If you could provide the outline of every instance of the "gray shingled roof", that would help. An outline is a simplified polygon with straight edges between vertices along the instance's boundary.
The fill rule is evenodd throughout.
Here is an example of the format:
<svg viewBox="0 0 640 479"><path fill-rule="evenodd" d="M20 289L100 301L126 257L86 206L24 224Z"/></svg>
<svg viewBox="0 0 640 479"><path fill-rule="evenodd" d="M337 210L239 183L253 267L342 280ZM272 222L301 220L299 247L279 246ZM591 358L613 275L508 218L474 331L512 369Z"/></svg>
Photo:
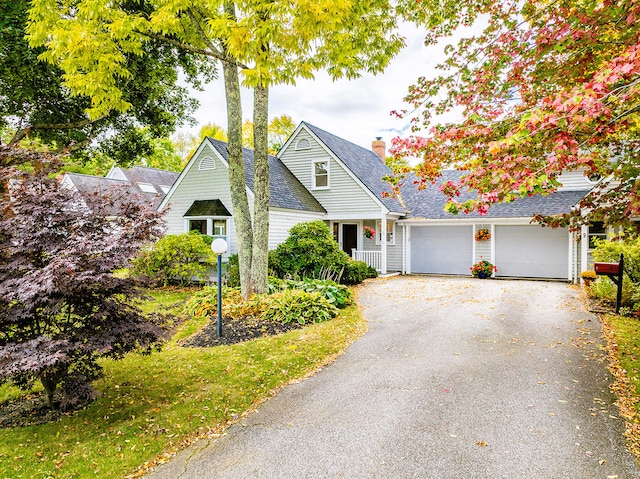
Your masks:
<svg viewBox="0 0 640 479"><path fill-rule="evenodd" d="M65 173L67 177L85 201L93 204L97 201L102 201L106 209L115 213L119 211L120 200L124 197L135 198L141 204L155 207L164 194L159 195L147 193L143 193L138 189L126 181L115 179L75 173Z"/></svg>
<svg viewBox="0 0 640 479"><path fill-rule="evenodd" d="M146 204L151 204L155 207L159 204L166 194L158 187L156 189L157 193L143 192L138 186L127 181L116 179L76 173L66 173L66 175L77 190L82 194L90 194L94 193L103 194L110 190L117 188L127 188L128 194L136 195Z"/></svg>
<svg viewBox="0 0 640 479"><path fill-rule="evenodd" d="M288 209L326 213L326 211L322 206L279 159L270 155L269 160L270 182L270 206ZM253 191L254 189L254 170L253 151L243 147L243 153L245 180L248 187ZM227 143L208 137L209 140L213 146L224 159L228 162L228 154Z"/></svg>
<svg viewBox="0 0 640 479"><path fill-rule="evenodd" d="M83 174L70 172L65 174L80 193L101 193L116 187L121 187L127 185L127 182L120 180Z"/></svg>
<svg viewBox="0 0 640 479"><path fill-rule="evenodd" d="M161 195L164 192L158 187L163 186L167 186L171 187L179 177L180 173L172 171L140 166L134 166L128 169L121 168L120 171L125 175L129 182L133 184L142 183L148 183L153 185Z"/></svg>
<svg viewBox="0 0 640 479"><path fill-rule="evenodd" d="M313 134L317 136L334 155L348 167L351 171L377 199L379 199L390 212L404 213L405 209L397 199L392 197L383 197L383 193L391 193L391 186L381 178L393 173L373 151L362 147L327 132L306 122L302 122Z"/></svg>
<svg viewBox="0 0 640 479"><path fill-rule="evenodd" d="M454 215L445 211L444 207L448 198L438 190L438 186L447 181L457 182L463 173L455 170L445 170L434 186L430 184L423 190L419 190L415 182L415 176L408 176L403 182L401 193L403 200L409 211L406 217L408 219L453 219L476 218L480 217L479 213L462 214ZM530 218L537 214L546 215L554 215L567 213L587 194L589 190L580 190L578 191L557 191L546 196L536 195L521 198L513 202L493 205L483 218ZM459 202L476 197L475 193L468 192L460 197Z"/></svg>

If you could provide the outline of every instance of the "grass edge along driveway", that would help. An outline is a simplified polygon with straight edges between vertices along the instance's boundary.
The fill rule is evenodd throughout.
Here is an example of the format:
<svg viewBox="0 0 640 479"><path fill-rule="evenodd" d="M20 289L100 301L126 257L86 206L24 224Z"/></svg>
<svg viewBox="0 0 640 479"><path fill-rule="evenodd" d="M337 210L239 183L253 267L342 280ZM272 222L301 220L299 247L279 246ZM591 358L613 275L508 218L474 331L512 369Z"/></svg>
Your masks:
<svg viewBox="0 0 640 479"><path fill-rule="evenodd" d="M179 339L189 336L205 323L198 318L185 322L161 352L145 356L130 353L123 361L105 361L105 377L95 384L102 395L84 410L66 416L57 422L33 426L0 430L3 439L0 443L0 478L77 478L98 476L104 478L138 477L155 464L167 461L175 452L199 438L215 435L286 385L309 375L330 362L366 331L366 324L356 305L341 310L339 316L327 322L315 324L284 334L229 346L210 348L183 348L176 343ZM5 385L0 388L0 401L17 394L15 389Z"/></svg>

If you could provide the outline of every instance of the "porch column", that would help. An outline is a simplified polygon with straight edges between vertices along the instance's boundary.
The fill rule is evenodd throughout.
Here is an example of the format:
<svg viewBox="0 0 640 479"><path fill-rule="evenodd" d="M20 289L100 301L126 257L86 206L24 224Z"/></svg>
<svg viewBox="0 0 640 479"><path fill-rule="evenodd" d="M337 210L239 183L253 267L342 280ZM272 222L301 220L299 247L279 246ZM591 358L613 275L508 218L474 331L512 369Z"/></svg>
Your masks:
<svg viewBox="0 0 640 479"><path fill-rule="evenodd" d="M581 251L580 258L580 272L587 271L589 268L588 261L589 239L589 225L581 225L580 242L580 247Z"/></svg>
<svg viewBox="0 0 640 479"><path fill-rule="evenodd" d="M382 261L381 270L381 274L387 274L387 240L386 242L387 234L387 221L385 216L383 216L381 222L381 232L380 230L381 238L381 263Z"/></svg>

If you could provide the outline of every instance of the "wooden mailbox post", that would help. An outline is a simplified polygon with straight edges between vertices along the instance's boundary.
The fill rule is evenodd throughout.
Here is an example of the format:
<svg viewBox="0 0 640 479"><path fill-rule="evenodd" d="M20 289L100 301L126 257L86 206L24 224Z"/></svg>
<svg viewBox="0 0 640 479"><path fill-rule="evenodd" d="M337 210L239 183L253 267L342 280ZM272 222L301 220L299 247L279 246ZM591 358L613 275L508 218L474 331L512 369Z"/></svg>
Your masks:
<svg viewBox="0 0 640 479"><path fill-rule="evenodd" d="M594 262L594 268L596 275L604 275L609 277L617 286L616 309L616 314L620 313L619 312L622 296L623 275L624 261L623 254L620 254L620 259L618 263L614 263Z"/></svg>

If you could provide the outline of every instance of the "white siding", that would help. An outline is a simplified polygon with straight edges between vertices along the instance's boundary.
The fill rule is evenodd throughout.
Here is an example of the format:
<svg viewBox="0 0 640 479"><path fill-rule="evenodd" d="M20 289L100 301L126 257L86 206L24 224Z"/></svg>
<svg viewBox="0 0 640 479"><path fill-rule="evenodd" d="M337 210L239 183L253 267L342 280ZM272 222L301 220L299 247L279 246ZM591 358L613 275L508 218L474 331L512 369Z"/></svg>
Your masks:
<svg viewBox="0 0 640 479"><path fill-rule="evenodd" d="M475 244L474 243L475 252L474 257L476 262L483 260L493 262L492 255L491 247L492 239L479 241L474 240ZM488 229L491 233L492 229L491 224L476 224L474 230L474 238L476 232L481 229Z"/></svg>
<svg viewBox="0 0 640 479"><path fill-rule="evenodd" d="M595 183L590 181L584 174L584 170L581 170L574 171L566 171L561 174L558 179L562 185L558 190L584 190L591 189Z"/></svg>
<svg viewBox="0 0 640 479"><path fill-rule="evenodd" d="M290 228L298 223L312 221L320 219L325 215L318 213L316 214L312 213L296 212L289 210L282 210L272 209L270 212L269 237L269 249L274 249L288 238Z"/></svg>
<svg viewBox="0 0 640 479"><path fill-rule="evenodd" d="M232 215L233 212L227 166L209 146L205 145L198 155L192 159L172 194L169 200L168 210L164 217L168 225L167 234L180 234L188 231L184 215L195 200L219 199ZM316 220L324 217L323 213L298 212L292 210L270 209L269 248L273 249L288 237L290 228L297 223ZM229 254L237 253L238 247L234 220L231 218L228 224L229 228L228 232ZM214 158L216 165L215 169L200 170L198 166L201 159L208 156ZM253 215L253 198L249 192L249 204L251 215Z"/></svg>
<svg viewBox="0 0 640 479"><path fill-rule="evenodd" d="M371 238L364 237L364 233L360 233L362 234L362 246L363 244L362 250L367 251L380 251L381 249L380 245L376 244L376 240L375 236ZM362 231L364 231L364 226L367 226L371 228L376 231L376 235L378 233L377 228L377 220L364 220L363 223L363 227Z"/></svg>
<svg viewBox="0 0 640 479"><path fill-rule="evenodd" d="M355 218L365 216L379 214L382 206L372 197L370 193L362 188L343 168L305 129L301 129L288 148L281 154L280 159L322 205L327 211L329 217L340 215L344 217L350 215ZM312 190L312 161L319 159L329 159L329 178L330 188L323 190ZM311 148L303 150L295 150L295 144L302 138L310 140Z"/></svg>
<svg viewBox="0 0 640 479"><path fill-rule="evenodd" d="M402 263L404 238L403 236L404 228L396 223L395 226L395 245L387 245L387 271L391 272L402 271ZM371 239L366 238L362 233L362 250L367 251L381 251L381 245L376 243L375 237ZM377 220L363 220L363 226L368 226L374 229L378 234L378 224Z"/></svg>
<svg viewBox="0 0 640 479"><path fill-rule="evenodd" d="M187 168L169 199L168 211L164 215L167 225L167 234L180 234L187 231L184 215L195 200L219 199L231 214L233 213L227 167L219 157L209 146L205 146L199 154L189 164ZM234 220L230 219L229 223L228 240L230 254L237 252L237 243ZM212 156L216 162L216 168L209 170L198 170L200 159L205 156Z"/></svg>
<svg viewBox="0 0 640 479"><path fill-rule="evenodd" d="M387 245L387 272L398 272L402 271L402 261L403 255L402 246L404 243L404 228L396 224L395 231L395 245Z"/></svg>

